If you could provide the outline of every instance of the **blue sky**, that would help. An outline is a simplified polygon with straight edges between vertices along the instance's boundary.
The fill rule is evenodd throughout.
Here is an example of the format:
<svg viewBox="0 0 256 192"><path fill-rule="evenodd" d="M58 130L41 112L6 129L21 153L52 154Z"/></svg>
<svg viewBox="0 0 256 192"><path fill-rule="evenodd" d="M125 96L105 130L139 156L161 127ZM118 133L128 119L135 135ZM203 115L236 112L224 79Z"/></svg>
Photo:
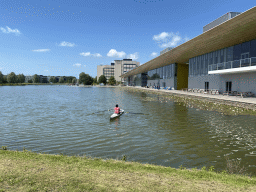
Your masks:
<svg viewBox="0 0 256 192"><path fill-rule="evenodd" d="M89 74L94 77L97 75L97 65L107 65L116 60L126 58L131 58L143 64L148 61L159 55L160 51L169 46L175 47L201 34L205 25L209 23L228 12L243 12L255 6L255 0L181 0L177 1L165 0L88 0L23 0L0 0L0 70L3 74L7 74L11 72L18 74L31 75L35 74L56 76L61 75L78 77L79 73L84 72Z"/></svg>

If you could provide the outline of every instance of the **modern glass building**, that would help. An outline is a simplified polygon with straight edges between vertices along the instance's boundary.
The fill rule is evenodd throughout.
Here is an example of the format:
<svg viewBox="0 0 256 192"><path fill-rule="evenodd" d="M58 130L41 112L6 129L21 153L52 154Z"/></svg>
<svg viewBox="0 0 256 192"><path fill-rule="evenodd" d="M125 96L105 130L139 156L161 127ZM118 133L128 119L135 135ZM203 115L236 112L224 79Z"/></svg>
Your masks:
<svg viewBox="0 0 256 192"><path fill-rule="evenodd" d="M172 87L175 89L189 88L208 89L216 89L220 92L230 91L245 92L249 91L256 94L256 35L255 31L256 23L256 6L242 13L236 12L228 13L208 25L208 27L204 27L204 32L200 35L180 45L134 69L122 75L121 77L127 78L127 84L135 84L139 86L149 86Z"/></svg>

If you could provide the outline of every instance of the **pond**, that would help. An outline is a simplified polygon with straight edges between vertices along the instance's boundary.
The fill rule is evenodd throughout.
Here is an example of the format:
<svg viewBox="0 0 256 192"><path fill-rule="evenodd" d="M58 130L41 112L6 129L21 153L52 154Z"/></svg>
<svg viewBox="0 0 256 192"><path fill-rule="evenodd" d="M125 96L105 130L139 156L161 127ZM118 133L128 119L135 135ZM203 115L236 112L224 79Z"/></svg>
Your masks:
<svg viewBox="0 0 256 192"><path fill-rule="evenodd" d="M218 172L226 168L226 157L241 161L241 165L254 175L256 170L256 121L254 116L230 116L215 112L201 110L187 107L157 95L139 92L130 92L122 88L114 88L96 87L88 88L50 85L48 86L6 86L0 87L0 104L1 108L0 123L0 146L6 146L11 150L20 150L24 147L28 150L52 154L83 155L94 157L121 159L123 155L127 155L127 160L173 167L200 168L204 166L214 166ZM116 104L126 111L122 116L110 122L110 117Z"/></svg>

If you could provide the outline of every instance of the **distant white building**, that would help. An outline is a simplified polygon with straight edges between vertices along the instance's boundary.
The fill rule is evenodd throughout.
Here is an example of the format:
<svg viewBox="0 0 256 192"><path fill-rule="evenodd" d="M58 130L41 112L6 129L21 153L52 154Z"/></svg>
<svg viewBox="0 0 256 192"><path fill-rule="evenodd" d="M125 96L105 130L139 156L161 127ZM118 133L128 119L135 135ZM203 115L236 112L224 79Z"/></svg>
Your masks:
<svg viewBox="0 0 256 192"><path fill-rule="evenodd" d="M27 75L29 76L25 76L25 83L28 83L29 80L33 80L33 76L31 75Z"/></svg>
<svg viewBox="0 0 256 192"><path fill-rule="evenodd" d="M48 83L49 81L48 82L48 77L47 76L39 75L38 74L39 78L39 82L42 83ZM33 82L33 76L35 75L28 75L26 76L25 77L25 83L28 83L29 80L32 80Z"/></svg>
<svg viewBox="0 0 256 192"><path fill-rule="evenodd" d="M115 60L113 64L112 62L111 65L98 65L97 68L97 81L101 75L104 75L107 79L107 80L112 76L114 76L116 81L123 82L124 82L124 78L121 78L120 76L125 73L139 66L140 64L140 63L136 61L132 61L132 59L125 59L121 60Z"/></svg>

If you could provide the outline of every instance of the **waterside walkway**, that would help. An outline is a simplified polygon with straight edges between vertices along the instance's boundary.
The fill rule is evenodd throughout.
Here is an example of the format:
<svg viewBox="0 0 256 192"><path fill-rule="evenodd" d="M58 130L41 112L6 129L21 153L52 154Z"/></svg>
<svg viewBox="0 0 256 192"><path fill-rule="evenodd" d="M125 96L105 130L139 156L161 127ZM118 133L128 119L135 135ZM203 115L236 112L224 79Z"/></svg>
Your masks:
<svg viewBox="0 0 256 192"><path fill-rule="evenodd" d="M218 95L205 94L201 93L196 93L179 90L174 90L156 89L140 87L132 87L138 89L151 91L156 92L160 92L167 93L179 96L190 97L197 99L205 99L209 100L213 102L217 102L221 104L236 106L238 106L256 111L256 97L251 97L243 98L235 96L226 96L228 95L223 96L222 94Z"/></svg>

